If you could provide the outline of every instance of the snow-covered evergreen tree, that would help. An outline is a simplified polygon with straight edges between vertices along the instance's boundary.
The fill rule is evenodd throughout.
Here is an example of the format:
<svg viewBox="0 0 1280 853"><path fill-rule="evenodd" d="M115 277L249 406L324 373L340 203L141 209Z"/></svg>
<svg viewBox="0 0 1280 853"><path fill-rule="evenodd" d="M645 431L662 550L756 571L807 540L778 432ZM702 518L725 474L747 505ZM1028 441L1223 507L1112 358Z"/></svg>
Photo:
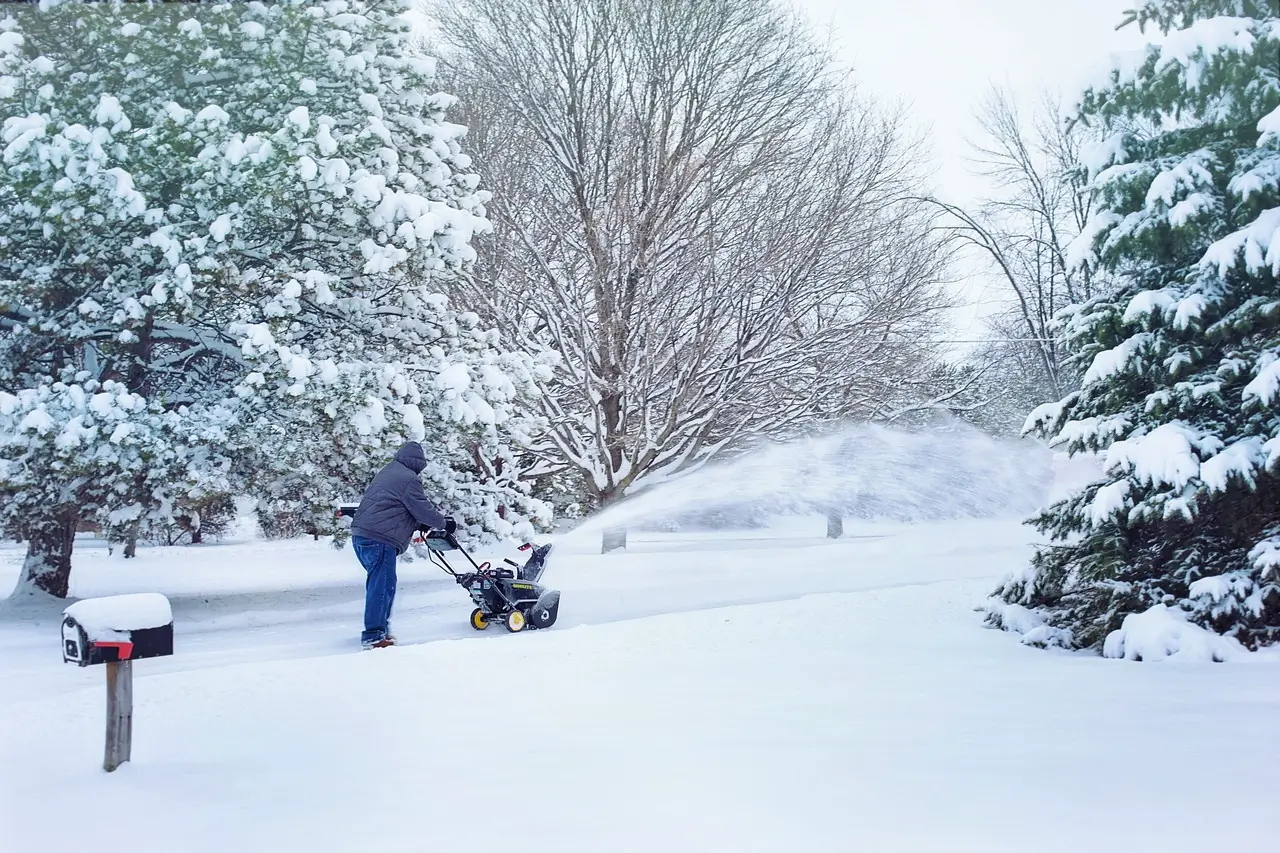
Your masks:
<svg viewBox="0 0 1280 853"><path fill-rule="evenodd" d="M169 511L179 494L200 494L211 478L227 477L269 504L288 502L319 532L335 532L332 501L353 496L405 438L421 439L430 457L429 489L479 533L526 535L543 508L503 471L509 441L523 429L518 398L533 390L534 362L504 349L474 314L458 314L437 291L472 262L471 236L487 228L483 193L460 144L465 129L445 120L453 99L432 89L433 62L413 49L404 0L201 4L45 2L10 9L0 21L0 299L7 325L0 351L0 427L5 463L0 525L31 543L24 582L65 594L70 538L78 518L119 525ZM104 395L126 402L107 408Z"/></svg>
<svg viewBox="0 0 1280 853"><path fill-rule="evenodd" d="M1006 627L1033 626L1028 641L1098 649L1110 656L1147 657L1142 642L1160 634L1172 645L1203 627L1227 638L1195 635L1217 659L1238 641L1249 647L1280 641L1280 225L1280 13L1274 0L1146 0L1129 17L1164 34L1131 63L1112 72L1109 84L1085 92L1078 115L1110 132L1090 159L1091 179L1105 202L1073 249L1078 261L1096 261L1118 278L1120 292L1071 308L1064 323L1085 373L1081 390L1034 412L1027 425L1075 453L1097 452L1105 462L1105 478L1045 512L1034 523L1057 541L1039 551L1029 569L1007 580L989 607L991 621Z"/></svg>

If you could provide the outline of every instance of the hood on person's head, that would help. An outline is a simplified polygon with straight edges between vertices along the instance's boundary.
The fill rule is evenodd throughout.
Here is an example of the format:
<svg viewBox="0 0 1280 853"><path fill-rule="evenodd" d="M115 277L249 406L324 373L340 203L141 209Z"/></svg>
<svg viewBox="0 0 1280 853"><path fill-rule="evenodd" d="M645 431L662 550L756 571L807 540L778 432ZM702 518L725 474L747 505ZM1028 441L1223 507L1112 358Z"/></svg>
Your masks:
<svg viewBox="0 0 1280 853"><path fill-rule="evenodd" d="M425 468L425 454L420 443L413 441L409 441L395 455L395 460L406 466L417 475Z"/></svg>

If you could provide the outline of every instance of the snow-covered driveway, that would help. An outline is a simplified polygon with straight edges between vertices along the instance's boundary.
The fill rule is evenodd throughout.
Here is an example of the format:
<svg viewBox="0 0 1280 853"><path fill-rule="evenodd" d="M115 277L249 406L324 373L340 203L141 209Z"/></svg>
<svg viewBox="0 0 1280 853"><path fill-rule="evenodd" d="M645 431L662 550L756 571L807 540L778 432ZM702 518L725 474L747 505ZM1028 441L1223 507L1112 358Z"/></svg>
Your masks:
<svg viewBox="0 0 1280 853"><path fill-rule="evenodd" d="M974 608L1004 570L1026 558L1030 536L1014 522L853 529L856 538L834 543L800 532L633 538L631 553L602 556L562 549L545 578L565 591L560 624L543 633L471 632L466 597L422 563L407 567L395 631L413 646L358 653L359 585L345 555L308 543L264 547L275 582L250 570L246 546L224 546L232 560L221 597L176 596L179 654L137 664L134 760L109 776L101 772L102 674L57 662L56 620L0 621L0 829L15 850L117 846L134 851L470 851L494 846L549 853L616 851L1187 851L1265 848L1280 758L1274 722L1280 710L1280 666L1268 658L1233 664L1141 664L1034 650L982 626ZM149 553L125 573L114 560L114 591L134 591L147 581ZM194 555L175 561L170 594L205 572ZM105 566L84 572L85 590L108 592ZM234 592L256 577L260 592Z"/></svg>

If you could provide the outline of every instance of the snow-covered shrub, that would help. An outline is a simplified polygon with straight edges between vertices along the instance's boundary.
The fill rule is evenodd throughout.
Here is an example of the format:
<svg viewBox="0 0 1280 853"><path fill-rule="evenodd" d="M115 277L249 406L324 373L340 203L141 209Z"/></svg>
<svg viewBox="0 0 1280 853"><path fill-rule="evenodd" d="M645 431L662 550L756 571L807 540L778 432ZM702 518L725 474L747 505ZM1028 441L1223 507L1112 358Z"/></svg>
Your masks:
<svg viewBox="0 0 1280 853"><path fill-rule="evenodd" d="M485 194L460 145L465 129L445 119L454 99L432 89L433 61L415 50L403 0L286 1L275 3L47 3L9 7L0 19L0 304L8 331L0 342L0 387L12 393L63 384L117 383L149 412L230 412L200 478L228 478L234 490L269 501L305 499L299 510L321 532L334 532L332 503L358 492L407 438L422 440L429 458L429 491L478 535L526 535L547 512L512 475L509 446L531 428L521 414L539 366L448 303L441 291L473 261L472 236L486 230ZM142 525L169 514L173 501L142 501L112 491L102 508L116 525ZM8 491L65 488L63 468L7 484ZM180 445L206 427L202 414L168 424ZM154 492L150 458L126 473L145 482L133 492ZM53 413L55 433L72 427Z"/></svg>
<svg viewBox="0 0 1280 853"><path fill-rule="evenodd" d="M270 501L260 501L255 511L256 518L261 535L268 540L291 539L307 535L317 535L319 527L311 522L302 502L296 498L290 499L289 495L275 494Z"/></svg>
<svg viewBox="0 0 1280 853"><path fill-rule="evenodd" d="M1074 454L1098 453L1104 474L1032 520L1055 541L1039 550L1030 569L1008 579L996 593L1001 601L1035 609L1047 624L1070 632L1076 645L1147 660L1186 641L1207 648L1182 621L1228 635L1249 648L1280 641L1280 561L1273 556L1280 527L1280 118L1280 84L1274 60L1280 53L1280 17L1274 4L1249 0L1146 0L1135 13L1139 24L1156 26L1164 37L1111 75L1110 84L1085 92L1078 118L1100 124L1109 137L1086 159L1101 208L1072 251L1074 261L1096 263L1116 277L1120 292L1073 307L1061 319L1083 377L1081 390L1033 412L1026 427ZM988 620L1008 627L1008 614L992 608Z"/></svg>
<svg viewBox="0 0 1280 853"><path fill-rule="evenodd" d="M170 546L189 544L200 544L223 537L233 528L237 519L237 508L234 496L225 492L209 494L184 496L178 500L170 516L157 518L142 530L142 538L156 544Z"/></svg>

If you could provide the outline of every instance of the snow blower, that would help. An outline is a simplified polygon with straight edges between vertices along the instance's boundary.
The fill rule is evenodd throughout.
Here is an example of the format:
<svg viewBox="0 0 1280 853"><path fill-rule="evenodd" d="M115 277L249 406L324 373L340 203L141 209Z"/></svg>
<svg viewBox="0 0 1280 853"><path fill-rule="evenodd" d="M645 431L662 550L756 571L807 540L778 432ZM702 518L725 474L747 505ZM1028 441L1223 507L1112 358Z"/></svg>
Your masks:
<svg viewBox="0 0 1280 853"><path fill-rule="evenodd" d="M543 629L551 627L558 617L560 591L546 588L538 583L545 569L547 555L553 546L549 543L536 548L529 544L522 545L519 550L533 552L522 567L511 559L503 559L511 568L492 568L488 562L477 564L453 536L442 530L423 527L420 531L430 559L466 590L476 606L470 617L470 626L481 632L496 622L501 622L510 633L527 629ZM456 573L443 553L455 550L460 552L475 571Z"/></svg>
<svg viewBox="0 0 1280 853"><path fill-rule="evenodd" d="M523 567L509 559L503 559L511 568L492 568L488 562L479 564L463 549L455 537L441 530L421 525L412 545L425 545L430 560L454 578L468 593L476 606L471 615L470 624L476 630L486 630L492 623L501 622L511 632L552 627L558 616L560 591L548 589L538 584L545 569L546 558L552 547L550 543L536 548L527 543L519 547L520 552L533 551ZM458 550L474 568L473 572L457 573L444 556L444 552ZM358 505L354 503L342 503L335 508L336 518L353 518Z"/></svg>

